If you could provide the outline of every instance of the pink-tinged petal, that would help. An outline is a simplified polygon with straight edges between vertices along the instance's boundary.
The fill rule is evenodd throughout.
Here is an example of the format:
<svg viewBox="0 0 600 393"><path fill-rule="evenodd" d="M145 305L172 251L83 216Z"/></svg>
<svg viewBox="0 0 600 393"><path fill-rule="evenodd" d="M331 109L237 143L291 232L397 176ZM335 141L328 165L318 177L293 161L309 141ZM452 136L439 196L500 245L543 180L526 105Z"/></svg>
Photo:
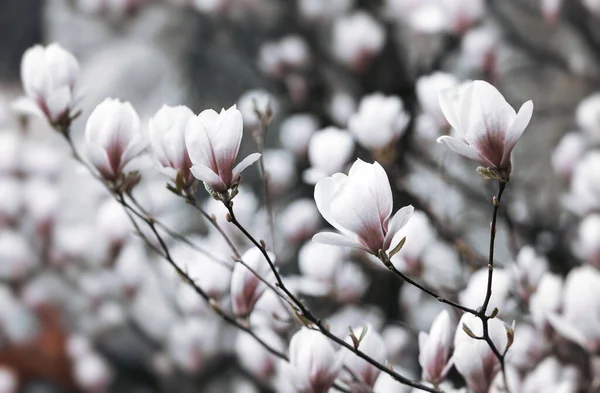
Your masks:
<svg viewBox="0 0 600 393"><path fill-rule="evenodd" d="M210 168L206 166L201 164L191 166L190 170L194 177L203 182L207 184L216 191L221 192L227 191L227 187L220 177Z"/></svg>
<svg viewBox="0 0 600 393"><path fill-rule="evenodd" d="M370 190L362 184L349 179L342 184L334 195L330 203L331 214L335 221L345 230L357 234L361 243L377 255L378 250L383 248L384 240L384 234L382 225L376 203L374 203L374 197Z"/></svg>
<svg viewBox="0 0 600 393"><path fill-rule="evenodd" d="M110 178L114 176L114 173L109 162L108 156L106 151L101 147L95 144L88 144L85 146L88 159L94 168L95 167L99 172L102 176L106 178Z"/></svg>
<svg viewBox="0 0 600 393"><path fill-rule="evenodd" d="M330 177L325 177L318 181L315 187L314 196L315 202L319 211L328 223L341 232L352 237L354 235L345 229L337 223L331 211L331 201L335 193L347 179L347 175L341 174L336 174Z"/></svg>
<svg viewBox="0 0 600 393"><path fill-rule="evenodd" d="M348 247L360 249L368 252L372 252L358 242L354 241L347 237L338 233L330 232L320 232L313 236L312 240L319 243L332 245L344 247Z"/></svg>
<svg viewBox="0 0 600 393"><path fill-rule="evenodd" d="M242 138L243 122L241 112L233 106L219 115L214 135L209 130L209 137L212 143L214 151L214 155L218 165L219 175L223 177L225 181L230 180L224 178L231 176L233 167L238 153Z"/></svg>
<svg viewBox="0 0 600 393"><path fill-rule="evenodd" d="M20 115L25 116L45 117L44 113L43 113L39 107L34 101L27 97L24 96L19 98L12 102L11 106L11 110Z"/></svg>
<svg viewBox="0 0 600 393"><path fill-rule="evenodd" d="M469 145L463 141L450 136L442 136L437 139L437 143L444 143L448 148L456 153L468 158L474 160L487 167L494 167L494 164L481 155L477 150Z"/></svg>
<svg viewBox="0 0 600 393"><path fill-rule="evenodd" d="M141 136L131 141L123 153L121 157L121 166L123 167L127 164L132 160L141 154L146 148L146 144L141 140Z"/></svg>
<svg viewBox="0 0 600 393"><path fill-rule="evenodd" d="M211 125L206 123L206 115L202 116L205 111L196 117L193 117L187 122L185 132L185 143L191 162L195 165L203 165L209 167L216 173L218 169L214 155L212 145L206 130Z"/></svg>
<svg viewBox="0 0 600 393"><path fill-rule="evenodd" d="M531 100L524 103L519 110L513 122L510 126L506 134L505 140L504 153L502 160L502 166L505 167L509 164L512 151L516 143L530 122L533 112L534 106Z"/></svg>
<svg viewBox="0 0 600 393"><path fill-rule="evenodd" d="M386 234L384 242L384 245L386 252L396 246L396 244L392 244L395 234L399 231L404 227L411 217L414 211L414 208L411 204L402 208L396 212L390 221L388 232ZM400 239L397 240L400 241Z"/></svg>
<svg viewBox="0 0 600 393"><path fill-rule="evenodd" d="M245 158L233 168L233 179L234 179L239 175L248 167L260 159L261 155L260 153L252 153Z"/></svg>
<svg viewBox="0 0 600 393"><path fill-rule="evenodd" d="M54 92L49 96L45 102L49 117L51 122L55 122L68 111L72 100L71 90L66 86L64 86Z"/></svg>
<svg viewBox="0 0 600 393"><path fill-rule="evenodd" d="M358 158L349 171L348 178L358 183L362 184L370 190L377 205L377 209L379 213L380 221L386 227L393 208L393 199L391 187L386 173L382 166L377 161L373 164L369 164L359 159Z"/></svg>
<svg viewBox="0 0 600 393"><path fill-rule="evenodd" d="M462 134L462 130L464 118L461 106L466 97L471 91L471 83L466 83L456 87L454 87L442 90L439 94L438 98L440 107L446 119L451 126L453 128L461 134Z"/></svg>
<svg viewBox="0 0 600 393"><path fill-rule="evenodd" d="M582 347L587 349L587 340L584 334L574 326L570 323L560 316L555 314L551 314L547 316L548 321L553 328L562 336L567 339L578 344Z"/></svg>

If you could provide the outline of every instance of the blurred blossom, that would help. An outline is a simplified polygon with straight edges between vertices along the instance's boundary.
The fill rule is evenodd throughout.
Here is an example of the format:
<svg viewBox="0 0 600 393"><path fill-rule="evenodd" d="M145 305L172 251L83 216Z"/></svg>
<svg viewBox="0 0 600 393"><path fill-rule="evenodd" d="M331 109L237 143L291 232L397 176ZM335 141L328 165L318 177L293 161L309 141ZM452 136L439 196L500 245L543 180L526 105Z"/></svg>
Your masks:
<svg viewBox="0 0 600 393"><path fill-rule="evenodd" d="M570 190L566 200L566 207L579 214L583 214L600 209L600 178L597 174L597 170L600 166L600 151L591 151L584 156L575 167L570 184Z"/></svg>
<svg viewBox="0 0 600 393"><path fill-rule="evenodd" d="M285 332L293 321L288 304L280 298L278 294L273 291L269 290L264 292L255 305L254 310L250 317L251 326L263 326L279 332Z"/></svg>
<svg viewBox="0 0 600 393"><path fill-rule="evenodd" d="M555 23L558 18L559 13L562 6L563 0L540 0L540 4L541 10L545 20L550 23Z"/></svg>
<svg viewBox="0 0 600 393"><path fill-rule="evenodd" d="M438 240L432 243L425 251L422 257L423 265L422 280L432 287L447 291L455 292L464 285L464 270L459 256L455 248Z"/></svg>
<svg viewBox="0 0 600 393"><path fill-rule="evenodd" d="M298 266L302 274L316 280L328 282L332 282L345 260L345 254L344 250L338 247L326 244L318 243L308 241L300 250L298 256Z"/></svg>
<svg viewBox="0 0 600 393"><path fill-rule="evenodd" d="M380 373L376 383L373 390L377 393L412 393L412 388L407 385L399 384L393 377L386 373ZM400 370L396 367L393 369L398 372L402 375L407 375L406 370Z"/></svg>
<svg viewBox="0 0 600 393"><path fill-rule="evenodd" d="M420 331L428 331L436 317L444 310L450 308L412 285L404 285L401 289L398 298L401 311L404 313L407 323L410 327Z"/></svg>
<svg viewBox="0 0 600 393"><path fill-rule="evenodd" d="M303 173L303 177L304 181L310 184L315 184L320 180L337 172L342 171L344 167L350 159L354 151L354 141L351 135L346 131L333 127L327 127L321 131L314 133L311 139L308 148L308 156L311 167Z"/></svg>
<svg viewBox="0 0 600 393"><path fill-rule="evenodd" d="M600 241L597 239L600 239L600 214L593 214L585 217L579 225L578 235L573 248L575 253L582 258L585 262L594 266L600 269Z"/></svg>
<svg viewBox="0 0 600 393"><path fill-rule="evenodd" d="M87 122L85 131L86 151L90 162L106 180L115 181L122 175L125 168L132 160L141 154L145 147L140 131L140 120L136 112L129 102L122 102L116 99L107 98L93 110Z"/></svg>
<svg viewBox="0 0 600 393"><path fill-rule="evenodd" d="M15 372L9 368L4 366L0 368L0 393L16 393L19 385L19 381Z"/></svg>
<svg viewBox="0 0 600 393"><path fill-rule="evenodd" d="M231 295L233 311L238 316L244 317L251 314L255 305L267 288L266 284L257 277L245 266L240 263L236 263L231 278ZM242 256L242 260L255 272L261 277L269 282L273 281L272 274L273 274L267 261L262 254L257 248L252 248ZM270 259L274 260L274 256L270 255Z"/></svg>
<svg viewBox="0 0 600 393"><path fill-rule="evenodd" d="M85 391L91 393L107 391L109 385L112 381L112 373L106 361L97 354L92 351L74 359L74 365L73 376L78 386Z"/></svg>
<svg viewBox="0 0 600 393"><path fill-rule="evenodd" d="M185 106L172 107L165 105L149 120L148 132L151 146L155 160L159 169L173 180L177 178L178 171L181 175L184 187L190 186L194 178L190 171L192 164L185 143L185 131L187 122L194 117L194 113L190 109Z"/></svg>
<svg viewBox="0 0 600 393"><path fill-rule="evenodd" d="M600 93L594 93L580 102L576 110L575 116L577 124L580 128L587 136L591 140L596 143L600 141Z"/></svg>
<svg viewBox="0 0 600 393"><path fill-rule="evenodd" d="M522 393L536 393L540 392L563 393L574 393L578 391L578 381L579 377L570 366L564 366L554 357L547 357L537 365L537 367L524 380L522 388Z"/></svg>
<svg viewBox="0 0 600 393"><path fill-rule="evenodd" d="M598 327L600 323L600 272L594 267L586 265L572 269L567 276L564 285L562 300L562 311L561 315L553 314L549 316L549 321L554 329L563 337L578 344L591 353L597 352L600 348L600 331Z"/></svg>
<svg viewBox="0 0 600 393"><path fill-rule="evenodd" d="M523 246L516 257L515 271L516 279L516 292L526 304L527 303L530 295L536 290L539 283L545 273L549 270L548 261L545 256L540 254L531 246Z"/></svg>
<svg viewBox="0 0 600 393"><path fill-rule="evenodd" d="M224 193L240 184L241 172L260 158L260 153L250 154L234 167L235 162L240 148L243 133L242 114L235 105L226 110L222 110L219 114L212 109L205 110L197 116L192 118L187 122L185 134L185 143L193 166L189 169L194 176L218 193Z"/></svg>
<svg viewBox="0 0 600 393"><path fill-rule="evenodd" d="M350 93L342 91L336 91L331 97L328 104L328 113L336 124L341 127L347 127L350 117L355 113L357 105L356 101Z"/></svg>
<svg viewBox="0 0 600 393"><path fill-rule="evenodd" d="M244 332L240 332L237 336L235 344L235 351L240 364L255 377L262 381L266 381L272 376L276 369L276 365L279 360L276 356L271 353L253 337ZM254 329L255 334L272 348L283 353L285 349L283 341L276 333L269 329L265 328Z"/></svg>
<svg viewBox="0 0 600 393"><path fill-rule="evenodd" d="M597 17L600 16L600 1L598 0L582 0L583 5L593 14Z"/></svg>
<svg viewBox="0 0 600 393"><path fill-rule="evenodd" d="M132 235L134 228L125 210L125 208L112 198L106 200L98 207L96 219L98 232L104 236L112 245L121 245L128 237Z"/></svg>
<svg viewBox="0 0 600 393"><path fill-rule="evenodd" d="M296 114L285 119L281 124L279 131L280 142L283 148L292 152L298 157L304 157L307 153L309 143L313 134L319 127L319 122L317 118L310 114Z"/></svg>
<svg viewBox="0 0 600 393"><path fill-rule="evenodd" d="M448 361L453 342L454 328L449 312L444 309L438 316L433 323L429 333L421 331L419 334L419 363L422 368L422 379L429 382L436 384L440 383L445 377L451 365Z"/></svg>
<svg viewBox="0 0 600 393"><path fill-rule="evenodd" d="M543 335L535 328L531 325L520 322L518 329L518 334L515 334L514 342L507 354L506 360L508 364L520 370L529 370L539 363L542 358L546 355L550 348L550 342L547 337Z"/></svg>
<svg viewBox="0 0 600 393"><path fill-rule="evenodd" d="M512 281L510 275L507 270L500 268L494 268L494 272L492 286L492 295L489 302L489 309L493 311L494 307L499 309L499 315L506 315L513 311L515 307L514 301L509 297L512 288ZM488 270L486 266L474 272L470 277L467 286L459 295L460 304L473 309L477 309L482 303L486 296L488 276Z"/></svg>
<svg viewBox="0 0 600 393"><path fill-rule="evenodd" d="M205 318L189 318L175 322L169 333L167 341L167 347L170 355L176 365L186 372L190 373L197 372L203 368L205 364L214 354L220 344L220 326L215 320L204 317Z"/></svg>
<svg viewBox="0 0 600 393"><path fill-rule="evenodd" d="M531 100L524 103L517 114L499 91L492 85L484 81L475 81L456 88L446 90L440 93L440 104L443 112L451 126L457 131L459 137L445 136L438 138L438 142L446 144L450 149L459 154L476 161L485 167L500 171L502 177L509 177L511 170L511 152L530 121L533 111L533 104Z"/></svg>
<svg viewBox="0 0 600 393"><path fill-rule="evenodd" d="M55 146L47 144L34 142L29 138L24 145L21 152L20 163L22 166L22 171L32 175L36 175L52 177L58 177L64 169L64 165L67 154L65 153ZM78 162L76 165L79 166Z"/></svg>
<svg viewBox="0 0 600 393"><path fill-rule="evenodd" d="M269 112L273 114L277 113L278 103L274 96L265 90L258 89L256 90L251 90L244 93L238 100L237 106L242 115L244 125L253 128L259 126L261 120L256 113L257 109L260 114L265 114Z"/></svg>
<svg viewBox="0 0 600 393"><path fill-rule="evenodd" d="M124 15L132 11L143 3L144 0L76 0L76 5L81 11L92 14L106 14L110 16L119 17Z"/></svg>
<svg viewBox="0 0 600 393"><path fill-rule="evenodd" d="M2 230L0 233L0 261L3 261L0 265L0 278L5 279L20 279L25 278L28 273L38 264L37 258L28 241L22 233L10 230Z"/></svg>
<svg viewBox="0 0 600 393"><path fill-rule="evenodd" d="M327 1L317 0L298 0L298 9L301 15L306 19L310 21L319 21L328 20L344 14L348 12L353 6L356 0L331 0Z"/></svg>
<svg viewBox="0 0 600 393"><path fill-rule="evenodd" d="M24 189L22 182L16 178L5 176L0 176L0 227L7 225L11 225L20 215L23 204L23 197Z"/></svg>
<svg viewBox="0 0 600 393"><path fill-rule="evenodd" d="M46 47L35 45L24 53L21 64L21 77L24 90L28 100L20 100L15 104L17 111L44 116L54 125L59 123L66 124L70 123L71 112L75 104L77 83L79 75L79 64L73 55L64 49L59 44L53 43Z"/></svg>
<svg viewBox="0 0 600 393"><path fill-rule="evenodd" d="M57 214L61 200L60 192L56 185L46 179L39 177L33 177L28 179L24 185L23 196L24 194L25 208L29 217L33 222L37 229L43 232L49 232L50 226L54 220Z"/></svg>
<svg viewBox="0 0 600 393"><path fill-rule="evenodd" d="M365 326L353 329L355 338L359 340L358 349L373 359L380 363L384 363L386 359L386 349L385 344L378 332L374 329L372 325L365 325ZM344 355L343 359L344 365L354 372L368 387L373 387L380 373L380 370L348 350L343 350ZM353 344L353 340L348 336L345 341L350 344Z"/></svg>
<svg viewBox="0 0 600 393"><path fill-rule="evenodd" d="M290 70L299 69L306 67L310 60L310 50L304 39L299 36L287 36L275 42L267 42L262 45L259 52L259 66L263 72L274 77L281 77Z"/></svg>
<svg viewBox="0 0 600 393"><path fill-rule="evenodd" d="M0 173L5 174L15 173L19 168L21 161L21 152L22 138L18 133L5 130L1 130L0 133Z"/></svg>
<svg viewBox="0 0 600 393"><path fill-rule="evenodd" d="M117 257L114 269L118 280L125 294L130 295L136 292L138 288L143 282L146 276L148 267L147 266L148 260L146 251L142 243L136 241L132 241L123 248Z"/></svg>
<svg viewBox="0 0 600 393"><path fill-rule="evenodd" d="M503 375L503 373L498 373L494 379L490 388L487 393L506 393L508 389L515 392L522 392L521 383L521 377L517 370L509 365L505 367L506 376ZM508 388L505 387L505 380L508 385Z"/></svg>
<svg viewBox="0 0 600 393"><path fill-rule="evenodd" d="M192 7L201 13L209 15L213 15L218 14L224 11L227 7L230 2L227 0L190 0Z"/></svg>
<svg viewBox="0 0 600 393"><path fill-rule="evenodd" d="M404 109L403 101L399 97L393 96L385 96L379 92L362 98L357 113L352 116L349 121L348 128L355 136L359 144L364 147L371 150L383 149L397 140L404 132L410 120L410 116Z"/></svg>
<svg viewBox="0 0 600 393"><path fill-rule="evenodd" d="M423 112L434 120L438 128L443 131L449 127L449 125L442 111L439 101L439 94L443 91L455 87L459 85L459 81L453 74L437 71L429 75L420 76L416 83L416 92L419 103Z"/></svg>
<svg viewBox="0 0 600 393"><path fill-rule="evenodd" d="M552 154L552 164L555 172L565 180L569 180L577 164L587 149L587 142L584 136L577 132L571 132L564 135L557 145Z"/></svg>
<svg viewBox="0 0 600 393"><path fill-rule="evenodd" d="M529 303L529 308L533 322L537 329L542 332L547 331L549 327L548 322L548 316L551 314L559 311L561 304L563 282L561 277L550 273L545 273L542 277L535 292L531 297Z"/></svg>
<svg viewBox="0 0 600 393"><path fill-rule="evenodd" d="M364 70L371 60L374 57L382 50L385 42L385 31L382 25L368 13L361 11L357 11L352 14L341 17L336 20L333 25L333 36L332 48L334 56L341 62L350 68L359 71Z"/></svg>
<svg viewBox="0 0 600 393"><path fill-rule="evenodd" d="M430 223L426 214L422 211L413 211L411 218L403 228L397 233L400 238L406 237L407 239L401 250L391 258L391 261L397 269L411 276L420 276L423 272L424 268L422 258L424 252L435 240L435 232Z"/></svg>
<svg viewBox="0 0 600 393"><path fill-rule="evenodd" d="M275 194L279 194L291 188L296 183L296 168L294 155L286 150L280 149L270 149L265 151L263 156L265 172L267 177L267 181L270 191Z"/></svg>
<svg viewBox="0 0 600 393"><path fill-rule="evenodd" d="M290 242L297 243L314 235L318 229L322 220L315 204L314 200L306 198L297 199L290 203L282 212L278 214L278 226L285 238Z"/></svg>
<svg viewBox="0 0 600 393"><path fill-rule="evenodd" d="M480 319L468 313L464 313L458 325L454 339L454 345L455 349L452 358L454 365L458 371L465 379L470 389L475 393L487 393L490 386L496 374L500 369L500 365L498 360L492 351L487 342L470 337L463 329L465 325L477 336L482 336L483 332L483 327ZM488 320L489 331L489 335L492 341L500 353L504 351L508 343L506 327L503 321L498 318Z"/></svg>
<svg viewBox="0 0 600 393"><path fill-rule="evenodd" d="M344 263L334 278L333 289L333 295L336 300L341 303L352 303L360 301L368 288L370 283L370 278L360 267L353 263Z"/></svg>
<svg viewBox="0 0 600 393"><path fill-rule="evenodd" d="M289 363L281 362L281 373L287 380L290 385L287 391L301 393L327 393L333 384L341 369L343 357L335 350L330 340L328 339L319 332L311 330L307 328L302 328L292 337L289 348Z"/></svg>
<svg viewBox="0 0 600 393"><path fill-rule="evenodd" d="M496 62L500 39L499 33L494 28L487 26L483 26L468 30L461 41L461 58L466 64L470 68L487 73L494 73L496 66Z"/></svg>
<svg viewBox="0 0 600 393"><path fill-rule="evenodd" d="M322 232L312 237L315 241L328 244L357 248L378 256L380 251L387 252L393 249L402 240L396 235L409 220L414 209L409 205L398 210L392 217L393 203L391 188L386 172L377 162L370 164L358 159L350 169L348 176L340 173L321 180L315 187L315 201L320 212L327 221L337 230L342 233Z"/></svg>
<svg viewBox="0 0 600 393"><path fill-rule="evenodd" d="M396 363L402 360L412 362L413 356L416 352L415 337L414 333L404 327L395 325L387 325L382 331L382 337L385 343L388 359L391 363Z"/></svg>

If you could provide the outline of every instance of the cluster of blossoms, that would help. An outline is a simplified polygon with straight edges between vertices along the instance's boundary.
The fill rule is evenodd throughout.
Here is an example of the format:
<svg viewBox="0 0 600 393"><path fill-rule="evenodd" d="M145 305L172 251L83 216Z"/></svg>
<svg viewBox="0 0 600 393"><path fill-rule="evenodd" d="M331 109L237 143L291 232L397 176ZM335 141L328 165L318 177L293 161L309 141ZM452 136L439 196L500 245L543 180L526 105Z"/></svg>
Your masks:
<svg viewBox="0 0 600 393"><path fill-rule="evenodd" d="M570 247L576 265L559 274L555 261L531 245L516 244L512 257L495 252L496 232L503 233L511 212L503 190L512 190L520 168L512 153L535 113L532 101L526 101L517 109L487 80L466 80L442 71L419 73L408 96L374 92L357 97L334 82L318 115L304 109L279 120L287 104L303 107L310 98L311 73L324 59L302 35L288 34L264 43L257 51L256 63L265 76L282 84L287 103L262 89L248 92L227 109L195 111L186 106L163 106L151 114L140 114L131 103L108 97L89 113L79 113L80 69L76 58L57 44L33 47L24 54L21 68L24 97L12 105L22 122L0 134L0 277L10 284L0 286L0 325L7 353L22 353L53 338L59 343L48 355L60 370L48 377L60 386L95 393L108 391L119 367L106 361L101 342L132 329L151 350L150 371L162 380L206 374L220 357L233 358L244 371L216 389L235 392L271 391L305 393L351 392L522 393L593 391L600 380L600 184L594 170L600 166L600 154L593 147L600 139L600 96L594 94L580 103L575 117L579 130L565 134L551 158L557 175L570 185L564 204L572 210L577 229ZM383 5L394 29L408 28L419 44L443 35L459 41L460 67L491 81L496 77L499 33L484 23L485 2L476 0L387 0ZM450 151L479 165L476 172L499 190L485 206L493 213L491 227L475 228L489 254L483 255L435 213L445 206L420 197L419 183L407 181L416 161L407 148L426 158L438 154L468 168L468 173L449 168L449 178L478 179L471 162L451 156ZM303 22L315 29L329 28L328 52L336 66L358 78L367 76L392 39L391 30L373 14L355 9L353 0L299 0L295 3ZM234 18L239 11L260 10L265 0L200 0L176 2L207 15ZM0 369L0 392L14 392L44 372L25 372L19 363ZM125 15L146 1L78 1L73 4L91 12ZM252 138L258 151L241 158L243 136ZM272 148L266 132L275 127L280 147ZM250 165L259 168L260 180L254 180ZM451 198L449 189L442 189L440 199Z"/></svg>

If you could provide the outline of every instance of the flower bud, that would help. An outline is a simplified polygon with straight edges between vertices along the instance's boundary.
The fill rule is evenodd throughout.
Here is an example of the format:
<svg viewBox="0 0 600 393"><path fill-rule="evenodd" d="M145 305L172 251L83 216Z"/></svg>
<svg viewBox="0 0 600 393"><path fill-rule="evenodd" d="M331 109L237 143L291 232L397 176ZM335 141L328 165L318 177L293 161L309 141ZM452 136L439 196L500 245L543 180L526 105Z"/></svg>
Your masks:
<svg viewBox="0 0 600 393"><path fill-rule="evenodd" d="M145 146L140 133L140 121L138 115L129 102L122 102L116 99L107 98L93 110L87 122L85 131L86 151L90 162L106 180L114 181L121 177L126 166L135 158L141 154Z"/></svg>
<svg viewBox="0 0 600 393"><path fill-rule="evenodd" d="M381 337L370 324L360 328L354 329L351 333L354 337L348 337L345 342L352 343L361 351L371 358L381 363L385 362L387 356L385 343ZM368 387L373 387L380 373L380 370L348 350L344 350L344 365L351 369Z"/></svg>
<svg viewBox="0 0 600 393"><path fill-rule="evenodd" d="M249 316L252 312L257 302L267 288L266 284L257 277L245 266L240 263L236 263L231 278L231 295L233 311L238 316L242 317ZM267 280L271 280L272 273L268 263L258 248L252 248L242 256L242 260L261 277Z"/></svg>
<svg viewBox="0 0 600 393"><path fill-rule="evenodd" d="M24 89L29 101L26 105L18 109L44 115L52 125L60 123L70 121L71 112L75 102L76 86L79 75L79 64L73 55L65 50L59 45L55 43L47 46L35 45L24 53L21 64L21 77Z"/></svg>
<svg viewBox="0 0 600 393"><path fill-rule="evenodd" d="M194 116L193 112L185 106L172 107L164 105L154 116L149 122L149 127L148 131L150 142L154 157L161 171L167 175L174 181L177 177L178 172L180 171L184 187L189 187L194 179L190 171L192 164L185 143L185 130L187 122Z"/></svg>
<svg viewBox="0 0 600 393"><path fill-rule="evenodd" d="M448 311L443 310L434 321L429 333L419 332L419 362L423 370L422 379L437 385L444 379L449 368L450 363L448 361L453 339L453 328L451 319Z"/></svg>

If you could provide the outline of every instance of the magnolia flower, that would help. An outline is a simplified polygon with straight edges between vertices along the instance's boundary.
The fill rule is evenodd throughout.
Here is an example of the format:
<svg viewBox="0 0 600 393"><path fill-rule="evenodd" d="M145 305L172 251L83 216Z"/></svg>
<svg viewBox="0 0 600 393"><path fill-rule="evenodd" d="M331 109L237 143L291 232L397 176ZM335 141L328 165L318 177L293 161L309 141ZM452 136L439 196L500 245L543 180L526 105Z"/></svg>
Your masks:
<svg viewBox="0 0 600 393"><path fill-rule="evenodd" d="M442 72L435 72L431 74L419 77L416 83L416 92L419 103L424 113L432 117L439 128L447 128L448 124L440 106L440 103L438 98L441 91L455 87L459 85L459 82L457 78L451 74Z"/></svg>
<svg viewBox="0 0 600 393"><path fill-rule="evenodd" d="M423 369L422 376L423 380L436 384L439 384L445 377L451 365L448 361L453 339L453 325L449 314L447 310L443 310L434 321L429 333L423 332L419 332L419 363Z"/></svg>
<svg viewBox="0 0 600 393"><path fill-rule="evenodd" d="M304 181L310 184L316 183L323 178L334 174L341 171L351 157L354 150L354 141L351 134L347 132L334 127L329 127L314 134L311 139L308 148L308 157L311 164L311 168L307 169L303 174Z"/></svg>
<svg viewBox="0 0 600 393"><path fill-rule="evenodd" d="M232 306L234 313L238 316L249 316L253 310L256 303L267 288L267 285L263 282L252 272L247 267L240 263L236 263L231 278L231 294ZM256 248L252 248L242 256L242 260L255 272L264 279L270 279L271 270L269 264L260 251Z"/></svg>
<svg viewBox="0 0 600 393"><path fill-rule="evenodd" d="M461 59L467 67L488 73L493 73L496 65L497 54L499 46L500 36L496 30L488 26L484 26L470 29L464 36L461 43Z"/></svg>
<svg viewBox="0 0 600 393"><path fill-rule="evenodd" d="M282 373L288 380L294 390L299 393L326 393L330 389L339 373L342 365L342 357L337 354L330 341L320 333L307 328L303 328L292 337L290 344L289 363L282 363Z"/></svg>
<svg viewBox="0 0 600 393"><path fill-rule="evenodd" d="M509 105L499 91L492 85L484 81L475 81L456 88L443 91L439 98L442 110L447 120L457 133L459 137L445 136L438 138L438 142L444 143L455 152L478 162L485 167L498 171L504 180L508 179L511 169L511 153L517 141L529 123L533 110L533 101L528 101L522 105L518 113Z"/></svg>
<svg viewBox="0 0 600 393"><path fill-rule="evenodd" d="M270 376L275 372L278 358L270 352L252 336L244 332L237 336L235 344L235 349L238 360L243 367L260 380L267 381ZM255 334L270 346L270 347L283 352L285 349L281 339L273 330L262 327L254 330Z"/></svg>
<svg viewBox="0 0 600 393"><path fill-rule="evenodd" d="M408 221L414 209L411 205L401 208L392 218L393 198L391 188L386 172L379 163L369 164L359 159L351 167L348 176L339 173L318 182L315 188L315 201L322 216L335 228L342 233L322 232L317 234L313 237L314 241L329 244L357 248L378 256L381 251L386 252L394 249L401 241L394 236Z"/></svg>
<svg viewBox="0 0 600 393"><path fill-rule="evenodd" d="M455 349L451 360L458 371L465 379L470 389L475 393L487 393L490 386L495 376L500 369L500 364L487 342L470 337L466 332L464 328L465 326L475 335L480 337L483 333L482 321L472 314L464 313L459 323L454 340L454 345ZM507 326L498 318L488 320L488 332L492 341L500 353L503 353L508 344Z"/></svg>
<svg viewBox="0 0 600 393"><path fill-rule="evenodd" d="M225 193L238 185L241 177L241 172L260 158L260 153L252 153L234 167L234 164L238 154L242 138L243 124L241 112L234 106L226 110L222 110L219 114L213 110L205 110L197 116L190 119L187 123L185 133L185 142L190 159L193 165L190 170L195 177L203 182L217 193Z"/></svg>
<svg viewBox="0 0 600 393"><path fill-rule="evenodd" d="M564 179L569 180L578 162L584 154L587 147L587 140L581 133L575 132L571 132L564 135L555 148L552 154L552 165L556 173L563 177Z"/></svg>
<svg viewBox="0 0 600 393"><path fill-rule="evenodd" d="M384 363L386 359L386 346L381 336L375 330L372 325L367 325L353 330L355 339L359 340L358 349L380 363ZM348 350L344 350L344 365L353 371L355 375L359 377L363 383L370 387L373 387L380 373L380 370ZM355 345L352 338L348 337L345 342Z"/></svg>
<svg viewBox="0 0 600 393"><path fill-rule="evenodd" d="M524 246L519 252L517 256L515 265L516 291L523 301L527 302L530 296L536 289L544 274L549 270L548 261L546 257L537 253L533 247L529 246Z"/></svg>
<svg viewBox="0 0 600 393"><path fill-rule="evenodd" d="M600 164L600 152L595 150L586 154L575 167L572 174L569 195L567 201L567 207L579 214L583 214L600 209L600 177L596 171Z"/></svg>
<svg viewBox="0 0 600 393"><path fill-rule="evenodd" d="M139 155L145 147L140 131L140 120L136 112L129 102L122 102L117 99L107 98L93 110L87 122L85 131L86 149L90 162L106 180L115 180L120 177L126 165Z"/></svg>
<svg viewBox="0 0 600 393"><path fill-rule="evenodd" d="M24 53L21 64L21 78L28 101L21 101L15 104L17 110L45 116L51 124L55 124L68 120L75 101L75 92L79 71L79 64L73 55L65 50L59 45L55 43L46 47L35 45Z"/></svg>
<svg viewBox="0 0 600 393"><path fill-rule="evenodd" d="M307 152L309 143L313 134L319 127L318 119L312 115L308 114L297 114L289 117L282 122L279 131L281 145L287 150L292 151L296 156L301 157L305 156Z"/></svg>
<svg viewBox="0 0 600 393"><path fill-rule="evenodd" d="M368 149L381 149L389 145L396 140L403 134L410 119L409 115L404 109L402 100L398 97L394 96L385 96L379 93L366 96L361 100L357 113L352 116L349 121L348 128L355 136L359 144Z"/></svg>
<svg viewBox="0 0 600 393"><path fill-rule="evenodd" d="M492 293L489 304L490 309L498 308L500 311L500 315L505 315L511 311L515 306L514 301L511 301L509 296L512 288L512 281L509 273L506 269L498 268L494 268L494 279L492 283ZM488 269L487 268L481 268L473 273L470 277L467 285L465 289L459 293L459 299L461 304L467 307L475 309L481 305L481 301L485 298L487 290L488 280Z"/></svg>
<svg viewBox="0 0 600 393"><path fill-rule="evenodd" d="M593 141L600 141L600 93L594 93L580 102L576 110L575 116L578 127Z"/></svg>
<svg viewBox="0 0 600 393"><path fill-rule="evenodd" d="M578 235L575 245L574 250L585 262L597 267L600 268L600 242L597 240L600 239L600 214L593 214L585 217L585 219L579 224Z"/></svg>
<svg viewBox="0 0 600 393"><path fill-rule="evenodd" d="M185 143L185 131L187 122L194 116L193 112L185 106L172 107L164 105L154 116L149 122L149 138L155 159L161 171L167 175L174 181L180 172L184 186L189 186L193 181L193 177L190 171L191 163Z"/></svg>
<svg viewBox="0 0 600 393"><path fill-rule="evenodd" d="M353 69L358 71L363 70L373 57L381 51L385 42L385 31L381 24L369 14L361 11L358 11L350 15L339 18L334 22L333 29L333 54L340 62Z"/></svg>
<svg viewBox="0 0 600 393"><path fill-rule="evenodd" d="M536 291L529 299L529 308L534 325L542 332L549 327L547 318L550 314L558 311L561 305L561 300L563 283L561 277L550 273L545 273L540 281Z"/></svg>

